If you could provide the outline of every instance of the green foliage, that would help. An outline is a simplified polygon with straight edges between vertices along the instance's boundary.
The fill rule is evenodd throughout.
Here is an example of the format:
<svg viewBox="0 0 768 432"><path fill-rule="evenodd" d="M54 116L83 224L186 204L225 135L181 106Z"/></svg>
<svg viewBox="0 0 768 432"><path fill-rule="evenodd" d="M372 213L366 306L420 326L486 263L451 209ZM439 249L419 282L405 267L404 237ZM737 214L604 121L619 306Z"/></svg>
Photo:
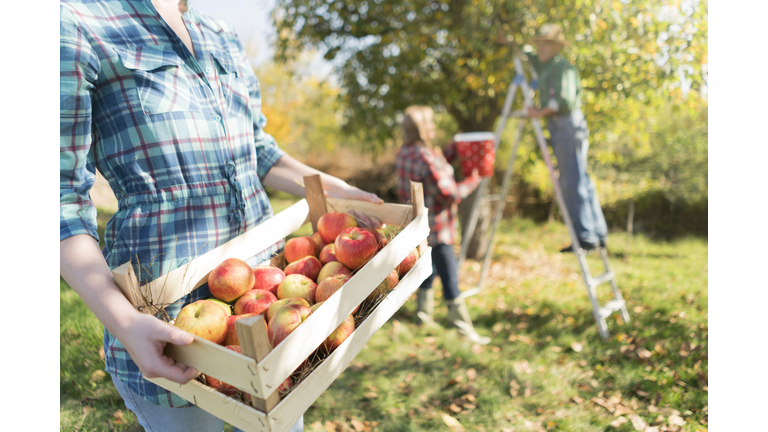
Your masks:
<svg viewBox="0 0 768 432"><path fill-rule="evenodd" d="M499 114L512 74L512 56L543 22L561 22L572 45L564 53L581 71L584 89L584 108L588 121L595 130L610 129L618 107L626 100L650 101L672 93L681 74L690 82L693 89L700 89L704 79L702 68L707 62L707 2L701 1L685 7L676 2L581 0L566 3L549 0L529 0L518 2L499 0L475 1L422 0L414 1L368 1L280 0L274 13L278 35L277 58L290 59L307 47L325 50L327 59L335 61L343 90L341 96L346 105L345 129L368 134L370 147L383 146L397 127L402 110L410 104L425 104L441 108L450 113L462 131L491 130Z"/></svg>

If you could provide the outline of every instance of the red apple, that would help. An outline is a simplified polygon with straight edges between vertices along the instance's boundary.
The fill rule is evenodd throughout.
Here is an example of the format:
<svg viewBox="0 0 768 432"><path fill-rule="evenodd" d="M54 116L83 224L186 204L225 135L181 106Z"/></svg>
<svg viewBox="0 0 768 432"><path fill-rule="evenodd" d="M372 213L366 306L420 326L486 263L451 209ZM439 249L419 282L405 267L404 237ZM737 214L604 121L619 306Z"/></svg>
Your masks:
<svg viewBox="0 0 768 432"><path fill-rule="evenodd" d="M216 297L211 297L206 300L208 300L220 305L224 309L227 316L231 316L232 314L232 307L230 304L223 301L215 298Z"/></svg>
<svg viewBox="0 0 768 432"><path fill-rule="evenodd" d="M302 258L309 256L317 257L317 246L311 238L307 236L299 237L292 238L286 241L284 249L284 255L287 262L292 263Z"/></svg>
<svg viewBox="0 0 768 432"><path fill-rule="evenodd" d="M369 227L364 227L360 228L362 229L369 232L374 235L375 238L378 246L378 250L380 250L385 246L384 241L382 236L380 232L373 228Z"/></svg>
<svg viewBox="0 0 768 432"><path fill-rule="evenodd" d="M245 292L253 287L255 279L252 268L244 261L237 258L229 258L224 261L215 268L209 275L208 280L208 284L211 294L215 297L225 302L231 302L235 300Z"/></svg>
<svg viewBox="0 0 768 432"><path fill-rule="evenodd" d="M269 339L273 347L277 346L281 342L312 314L309 307L297 304L292 304L281 307L277 310L272 318L269 322L267 331Z"/></svg>
<svg viewBox="0 0 768 432"><path fill-rule="evenodd" d="M209 386L210 386L222 393L229 396L234 396L238 394L239 390L235 387L230 385L210 376L206 375L206 380ZM227 345L226 348L234 351L240 353L242 353L240 345Z"/></svg>
<svg viewBox="0 0 768 432"><path fill-rule="evenodd" d="M398 273L396 269L393 269L389 275L371 292L367 298L367 300L371 301L376 299L380 296L386 295L390 291L396 286L399 281Z"/></svg>
<svg viewBox="0 0 768 432"><path fill-rule="evenodd" d="M299 274L287 275L278 287L277 294L277 299L300 298L308 302L310 305L315 303L315 293L317 285L314 281L306 276Z"/></svg>
<svg viewBox="0 0 768 432"><path fill-rule="evenodd" d="M338 262L335 253L335 246L333 242L324 246L321 250L318 256L322 264L326 264L330 262Z"/></svg>
<svg viewBox="0 0 768 432"><path fill-rule="evenodd" d="M418 249L413 249L408 255L396 268L398 272L398 277L401 278L415 265L419 258L419 254Z"/></svg>
<svg viewBox="0 0 768 432"><path fill-rule="evenodd" d="M351 277L350 275L335 275L322 280L318 285L315 295L316 302L324 302L343 286ZM354 309L353 313L359 309L359 305Z"/></svg>
<svg viewBox="0 0 768 432"><path fill-rule="evenodd" d="M307 256L289 264L285 268L284 272L287 276L295 274L300 274L305 276L314 281L317 279L319 273L323 266L319 259L313 256Z"/></svg>
<svg viewBox="0 0 768 432"><path fill-rule="evenodd" d="M291 304L300 304L310 308L310 303L303 299L299 298L287 298L278 300L271 305L268 309L265 315L268 323L274 315L277 310L286 305Z"/></svg>
<svg viewBox="0 0 768 432"><path fill-rule="evenodd" d="M337 261L333 261L328 263L323 266L318 275L316 280L318 284L324 279L331 276L340 275L352 275L352 271Z"/></svg>
<svg viewBox="0 0 768 432"><path fill-rule="evenodd" d="M322 347L328 353L332 352L347 339L347 338L355 329L355 324L353 315L349 315L326 339L323 343Z"/></svg>
<svg viewBox="0 0 768 432"><path fill-rule="evenodd" d="M318 220L317 225L317 229L324 243L329 244L335 241L336 237L343 231L348 228L358 226L354 217L346 213L334 212L323 214Z"/></svg>
<svg viewBox="0 0 768 432"><path fill-rule="evenodd" d="M326 244L322 239L322 238L319 233L320 232L315 232L308 237L313 240L315 243L317 247L316 251L315 256L318 256L321 250Z"/></svg>
<svg viewBox="0 0 768 432"><path fill-rule="evenodd" d="M344 230L335 240L335 252L337 260L353 271L363 266L375 255L378 250L378 243L374 235L367 231L356 227L352 227Z"/></svg>
<svg viewBox="0 0 768 432"><path fill-rule="evenodd" d="M248 291L238 298L234 306L234 313L237 315L252 313L260 314L267 310L271 304L278 300L276 296L269 291L256 289L253 289Z"/></svg>
<svg viewBox="0 0 768 432"><path fill-rule="evenodd" d="M254 278L255 276L255 282L252 289L260 289L269 291L276 295L277 285L286 277L282 269L269 265L261 265L253 268Z"/></svg>
<svg viewBox="0 0 768 432"><path fill-rule="evenodd" d="M174 323L175 326L209 341L220 344L224 341L227 333L227 315L220 305L207 300L199 300L183 307L177 316Z"/></svg>
<svg viewBox="0 0 768 432"><path fill-rule="evenodd" d="M258 313L248 313L246 314L229 316L227 319L227 334L225 339L222 343L222 345L239 345L239 339L237 333L235 329L235 321L245 318L258 315Z"/></svg>

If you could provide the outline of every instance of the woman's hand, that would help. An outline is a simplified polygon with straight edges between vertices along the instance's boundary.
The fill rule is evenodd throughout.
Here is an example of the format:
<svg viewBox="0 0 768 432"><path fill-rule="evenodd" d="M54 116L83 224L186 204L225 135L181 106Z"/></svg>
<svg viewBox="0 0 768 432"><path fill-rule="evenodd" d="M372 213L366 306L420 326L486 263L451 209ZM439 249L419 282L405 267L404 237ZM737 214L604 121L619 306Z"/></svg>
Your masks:
<svg viewBox="0 0 768 432"><path fill-rule="evenodd" d="M138 313L132 320L121 334L115 335L124 346L145 377L150 378L162 377L180 384L184 384L197 377L200 372L193 368L182 364L163 354L164 347L168 343L183 346L191 344L195 339L191 334L162 321L151 315Z"/></svg>
<svg viewBox="0 0 768 432"><path fill-rule="evenodd" d="M364 191L356 187L352 186L337 178L338 181L332 181L325 183L324 181L324 188L326 197L365 201L377 204L383 203L383 200L375 194Z"/></svg>

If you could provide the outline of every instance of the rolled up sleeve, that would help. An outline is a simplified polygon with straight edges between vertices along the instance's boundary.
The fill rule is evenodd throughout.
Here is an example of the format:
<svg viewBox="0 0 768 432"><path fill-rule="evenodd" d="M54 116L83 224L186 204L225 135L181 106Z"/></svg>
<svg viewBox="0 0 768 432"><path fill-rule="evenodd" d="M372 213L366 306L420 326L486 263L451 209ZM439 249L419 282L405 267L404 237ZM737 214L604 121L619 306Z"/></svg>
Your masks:
<svg viewBox="0 0 768 432"><path fill-rule="evenodd" d="M61 6L60 14L60 241L78 234L89 234L98 241L96 209L90 197L89 192L95 181L95 165L91 152L92 142L92 115L91 96L98 73L98 59L84 34L71 13L65 8Z"/></svg>

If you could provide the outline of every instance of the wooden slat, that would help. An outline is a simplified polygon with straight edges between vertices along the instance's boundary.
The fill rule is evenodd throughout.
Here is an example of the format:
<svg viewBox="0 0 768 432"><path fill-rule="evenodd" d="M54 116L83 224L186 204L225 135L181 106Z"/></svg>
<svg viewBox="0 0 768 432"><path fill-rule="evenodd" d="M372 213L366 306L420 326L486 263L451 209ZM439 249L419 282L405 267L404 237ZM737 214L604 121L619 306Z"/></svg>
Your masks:
<svg viewBox="0 0 768 432"><path fill-rule="evenodd" d="M266 321L263 315L258 315L235 321L235 327L243 354L254 359L258 362L262 360L271 350L271 345L268 338ZM280 396L275 387L271 394L267 393L267 397L259 397L250 392L253 396L251 399L253 407L263 412L267 413L280 401Z"/></svg>
<svg viewBox="0 0 768 432"><path fill-rule="evenodd" d="M281 383L314 351L331 332L335 330L341 323L376 287L429 233L429 228L426 211L408 225L385 247L305 321L282 342L276 346L266 358L258 364L258 372L262 386L261 392L265 392Z"/></svg>
<svg viewBox="0 0 768 432"><path fill-rule="evenodd" d="M305 196L309 207L309 215L313 232L317 232L317 223L320 217L328 212L327 210L326 199L320 175L313 175L304 177Z"/></svg>
<svg viewBox="0 0 768 432"><path fill-rule="evenodd" d="M354 209L363 213L369 216L374 216L382 222L388 225L405 226L412 218L412 206L401 204L376 204L368 202L335 198L327 198L327 207L329 212L347 212Z"/></svg>
<svg viewBox="0 0 768 432"><path fill-rule="evenodd" d="M265 414L231 397L225 395L199 382L194 380L182 385L163 378L152 378L148 380L176 394L213 415L247 432L271 432L275 429L270 429L269 422Z"/></svg>
<svg viewBox="0 0 768 432"><path fill-rule="evenodd" d="M410 181L411 198L414 217L419 215L426 210L424 203L423 186L421 183ZM425 239L419 244L418 248L419 256L423 255L427 248L427 240Z"/></svg>
<svg viewBox="0 0 768 432"><path fill-rule="evenodd" d="M418 288L421 283L432 271L431 256L428 249L424 255L403 279L345 341L332 353L307 377L282 400L268 415L268 420L273 432L283 432L289 429L298 419L346 368L364 346L381 327L411 296Z"/></svg>
<svg viewBox="0 0 768 432"><path fill-rule="evenodd" d="M151 293L153 304L168 304L173 302L207 282L208 274L224 260L233 257L245 260L266 249L270 246L297 230L306 222L309 210L307 200L301 200L279 214L237 237L169 273L158 278L142 288ZM113 271L113 277L119 286L126 281L127 267L124 265Z"/></svg>
<svg viewBox="0 0 768 432"><path fill-rule="evenodd" d="M195 339L192 344L185 346L180 346L172 344L166 344L164 354L185 365L193 367L205 374L216 378L241 390L261 396L265 395L260 389L259 377L255 373L257 362L253 359L201 338L195 335Z"/></svg>

